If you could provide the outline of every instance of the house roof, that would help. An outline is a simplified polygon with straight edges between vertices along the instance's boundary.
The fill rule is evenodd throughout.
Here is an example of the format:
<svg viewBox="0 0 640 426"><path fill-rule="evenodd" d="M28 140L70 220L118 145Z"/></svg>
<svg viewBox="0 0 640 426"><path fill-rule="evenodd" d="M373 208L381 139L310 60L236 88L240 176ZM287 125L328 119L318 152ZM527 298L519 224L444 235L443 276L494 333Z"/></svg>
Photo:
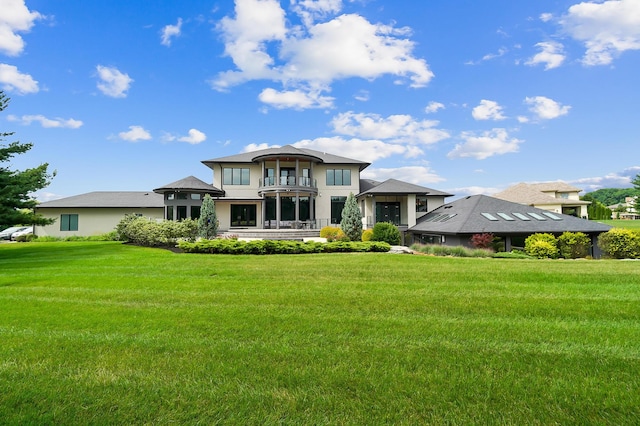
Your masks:
<svg viewBox="0 0 640 426"><path fill-rule="evenodd" d="M131 191L127 192L119 191L96 191L41 203L37 207L37 209L46 208L164 208L163 195L148 191Z"/></svg>
<svg viewBox="0 0 640 426"><path fill-rule="evenodd" d="M357 195L360 196L370 194L420 194L427 195L448 197L453 195L444 192L429 188L394 179L389 179L381 183L376 181L364 179L360 181L361 193Z"/></svg>
<svg viewBox="0 0 640 426"><path fill-rule="evenodd" d="M280 157L286 156L307 158L318 163L331 164L351 164L358 165L361 171L371 164L365 162L305 148L298 148L291 145L280 147L248 152L229 156L216 158L201 162L211 168L213 164L222 163L250 163L277 156Z"/></svg>
<svg viewBox="0 0 640 426"><path fill-rule="evenodd" d="M591 202L581 200L557 198L542 191L549 191L556 190L559 192L578 192L581 190L560 182L552 182L554 183L532 184L520 183L508 188L503 191L493 195L495 198L527 205L583 205L587 205Z"/></svg>
<svg viewBox="0 0 640 426"><path fill-rule="evenodd" d="M608 225L571 216L550 212L545 210L484 195L476 195L463 198L444 205L419 218L417 224L409 229L409 232L443 234L465 234L486 233L520 235L539 233L581 232L589 234L605 232L612 228Z"/></svg>
<svg viewBox="0 0 640 426"><path fill-rule="evenodd" d="M211 193L215 195L223 195L225 192L193 176L189 176L187 177L155 189L153 191L160 194L168 192L193 191L197 191Z"/></svg>

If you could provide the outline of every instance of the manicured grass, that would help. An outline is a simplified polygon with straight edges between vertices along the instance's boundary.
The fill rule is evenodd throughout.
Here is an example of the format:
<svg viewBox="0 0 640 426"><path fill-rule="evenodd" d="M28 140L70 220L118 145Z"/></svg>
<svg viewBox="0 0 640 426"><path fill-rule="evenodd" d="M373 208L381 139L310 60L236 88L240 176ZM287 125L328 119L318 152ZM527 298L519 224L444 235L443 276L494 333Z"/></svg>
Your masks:
<svg viewBox="0 0 640 426"><path fill-rule="evenodd" d="M449 424L636 424L640 423L640 265L639 261L571 261L453 258L378 253L251 256L194 255L108 243L81 243L0 244L0 423L5 424Z"/></svg>
<svg viewBox="0 0 640 426"><path fill-rule="evenodd" d="M640 220L600 220L597 222L601 222L618 228L622 228L636 230L640 230Z"/></svg>

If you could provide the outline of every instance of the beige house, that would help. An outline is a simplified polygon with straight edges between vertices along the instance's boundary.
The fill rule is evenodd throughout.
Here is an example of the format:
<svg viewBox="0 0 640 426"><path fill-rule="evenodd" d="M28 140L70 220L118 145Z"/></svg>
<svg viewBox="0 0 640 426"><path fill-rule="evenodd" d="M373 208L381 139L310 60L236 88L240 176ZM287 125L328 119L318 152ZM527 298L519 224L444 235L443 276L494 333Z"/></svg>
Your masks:
<svg viewBox="0 0 640 426"><path fill-rule="evenodd" d="M553 182L539 183L534 184L520 183L492 196L500 199L530 206L557 213L564 214L586 219L588 218L587 207L591 202L580 200L579 194L582 190L560 181Z"/></svg>
<svg viewBox="0 0 640 426"><path fill-rule="evenodd" d="M612 216L617 219L634 220L640 220L640 211L637 210L637 197L625 197L625 202L608 206L609 209L612 210Z"/></svg>
<svg viewBox="0 0 640 426"><path fill-rule="evenodd" d="M112 231L125 214L136 214L158 220L180 220L199 217L203 198L208 195L214 199L220 231L246 235L259 230L262 237L276 236L277 231L284 230L317 234L322 227L330 225L339 226L343 207L349 194L354 194L363 216L363 228L371 228L378 222L392 222L403 232L414 225L421 216L442 205L451 194L390 178L383 182L361 179L360 174L370 163L313 150L284 146L201 161L212 170L212 185L192 176L164 185L149 192L94 192L43 203L38 206L37 212L56 221L53 225L37 227L35 234L62 237L75 235L88 236Z"/></svg>
<svg viewBox="0 0 640 426"><path fill-rule="evenodd" d="M54 219L54 224L35 227L34 234L38 236L68 237L73 236L89 236L103 234L114 230L116 226L126 214L134 214L156 220L162 220L164 207L163 196L152 192L100 192L88 193L42 203L36 207L36 212L47 218Z"/></svg>

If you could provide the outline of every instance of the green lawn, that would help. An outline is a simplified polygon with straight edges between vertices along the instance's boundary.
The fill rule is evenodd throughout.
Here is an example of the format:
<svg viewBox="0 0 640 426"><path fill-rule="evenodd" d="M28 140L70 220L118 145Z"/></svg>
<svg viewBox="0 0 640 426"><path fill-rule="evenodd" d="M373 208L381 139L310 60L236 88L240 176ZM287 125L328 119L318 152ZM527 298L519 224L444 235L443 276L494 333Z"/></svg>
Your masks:
<svg viewBox="0 0 640 426"><path fill-rule="evenodd" d="M640 424L640 261L586 261L440 258L416 255L369 254L335 254L258 256L188 255L111 243L64 243L0 244L0 424L444 424Z"/></svg>
<svg viewBox="0 0 640 426"><path fill-rule="evenodd" d="M628 229L639 230L640 230L640 220L598 220L598 222L604 223L615 227Z"/></svg>

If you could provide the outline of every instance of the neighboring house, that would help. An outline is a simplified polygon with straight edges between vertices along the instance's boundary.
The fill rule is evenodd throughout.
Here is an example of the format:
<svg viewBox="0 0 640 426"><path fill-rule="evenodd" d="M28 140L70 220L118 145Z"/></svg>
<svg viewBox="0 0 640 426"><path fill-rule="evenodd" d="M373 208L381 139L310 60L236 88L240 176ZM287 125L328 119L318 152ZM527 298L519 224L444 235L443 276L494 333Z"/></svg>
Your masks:
<svg viewBox="0 0 640 426"><path fill-rule="evenodd" d="M625 197L625 202L608 206L608 208L612 210L612 214L615 219L640 220L640 211L637 210L636 205L637 201L637 197Z"/></svg>
<svg viewBox="0 0 640 426"><path fill-rule="evenodd" d="M587 207L591 202L580 200L579 195L580 189L572 186L560 181L552 182L532 184L522 183L510 187L503 191L493 195L495 198L531 206L552 212L564 214L586 219L588 218Z"/></svg>
<svg viewBox="0 0 640 426"><path fill-rule="evenodd" d="M72 236L88 236L106 233L114 230L116 226L126 214L134 214L157 220L163 219L164 203L162 195L147 191L145 192L93 192L41 203L36 208L36 212L47 218L56 220L52 225L40 226L35 226L34 235L41 236L67 237Z"/></svg>
<svg viewBox="0 0 640 426"><path fill-rule="evenodd" d="M410 242L414 242L455 246L471 246L470 239L474 234L491 233L504 240L506 252L515 247L523 248L525 238L534 233L550 233L557 236L565 232L583 232L591 238L594 257L600 257L601 253L596 243L597 236L601 233L610 230L612 226L559 213L553 213L545 209L537 208L519 203L515 203L484 195L477 195L463 198L444 205L430 212L419 219L417 224L408 230Z"/></svg>
<svg viewBox="0 0 640 426"><path fill-rule="evenodd" d="M214 199L220 232L240 233L258 230L304 229L317 233L322 227L330 225L339 226L343 207L349 194L353 193L360 207L365 228L373 227L377 222L392 222L403 231L416 224L417 219L429 211L442 205L451 194L394 179L379 182L360 178L361 173L370 163L308 149L285 146L201 161L213 171L212 185L192 176L165 185L150 192L94 192L43 203L37 207L38 213L56 220L56 224L37 228L36 235L66 236L75 235L87 236L112 231L125 214L134 213L154 219L180 220L199 217L203 198L208 194Z"/></svg>

